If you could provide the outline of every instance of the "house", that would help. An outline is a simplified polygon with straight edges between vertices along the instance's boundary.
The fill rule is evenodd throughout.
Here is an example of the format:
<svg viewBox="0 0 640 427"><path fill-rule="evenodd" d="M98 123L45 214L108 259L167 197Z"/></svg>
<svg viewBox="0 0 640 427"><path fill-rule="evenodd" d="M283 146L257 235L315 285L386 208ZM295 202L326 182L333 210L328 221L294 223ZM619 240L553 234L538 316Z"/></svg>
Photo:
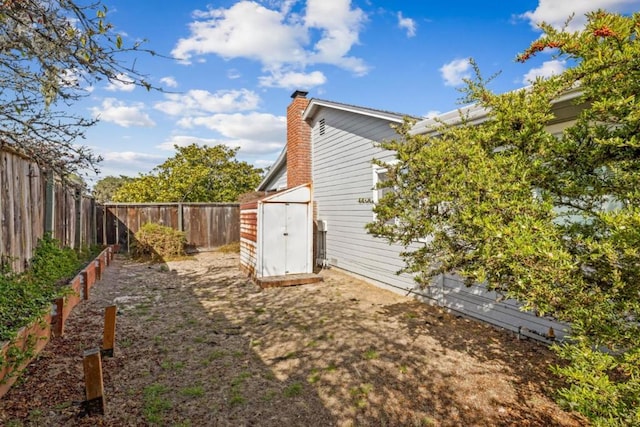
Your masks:
<svg viewBox="0 0 640 427"><path fill-rule="evenodd" d="M372 159L392 161L395 153L377 147L376 142L397 137L392 125L402 123L405 115L319 99L307 99L307 92L295 91L287 111L287 145L259 186L259 191L276 190L311 183L314 218L317 228L317 263L361 278L377 286L402 294L411 294L424 301L444 307L456 313L478 319L543 341L553 335L561 339L566 331L566 325L522 311L514 300L501 301L497 294L489 291L482 285L466 286L454 275L442 275L429 287L420 290L409 273L397 274L404 264L399 254L404 248L368 234L364 226L373 219L372 204L378 199L377 181L385 178L385 170L372 164ZM575 107L571 101L575 96L570 94L555 104L557 120L550 124L552 131L560 132L575 115ZM464 109L470 120L480 122L486 119L487 112L474 106ZM416 123L412 132L421 133L429 132L435 120L427 119ZM438 120L453 121L460 119L459 111L441 115Z"/></svg>

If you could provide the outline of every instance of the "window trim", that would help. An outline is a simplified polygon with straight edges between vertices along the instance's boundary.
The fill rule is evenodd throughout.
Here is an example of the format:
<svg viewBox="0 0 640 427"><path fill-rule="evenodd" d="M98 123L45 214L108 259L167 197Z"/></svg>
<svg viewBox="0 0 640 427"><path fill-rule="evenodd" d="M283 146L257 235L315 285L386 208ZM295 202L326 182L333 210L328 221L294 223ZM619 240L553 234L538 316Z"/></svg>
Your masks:
<svg viewBox="0 0 640 427"><path fill-rule="evenodd" d="M380 199L383 189L378 189L377 185L380 181L380 174L385 174L388 172L388 168L373 164L372 167L372 180L373 184L372 191L372 204L373 206L377 205ZM395 218L388 221L389 224L392 225L398 224L398 218ZM395 159L390 161L384 162L390 165L397 164L399 160ZM372 206L372 216L374 221L378 218ZM387 189L387 191L392 191L392 189Z"/></svg>

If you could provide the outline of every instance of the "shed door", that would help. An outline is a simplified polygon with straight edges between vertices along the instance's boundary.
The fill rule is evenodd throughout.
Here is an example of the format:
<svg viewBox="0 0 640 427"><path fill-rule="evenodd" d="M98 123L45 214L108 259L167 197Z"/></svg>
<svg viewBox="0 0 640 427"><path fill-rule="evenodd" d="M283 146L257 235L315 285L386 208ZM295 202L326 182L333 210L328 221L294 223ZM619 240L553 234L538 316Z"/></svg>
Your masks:
<svg viewBox="0 0 640 427"><path fill-rule="evenodd" d="M307 273L307 263L309 246L307 240L307 205L300 203L264 203L263 208L263 215L261 227L263 227L262 254L263 277L299 273Z"/></svg>

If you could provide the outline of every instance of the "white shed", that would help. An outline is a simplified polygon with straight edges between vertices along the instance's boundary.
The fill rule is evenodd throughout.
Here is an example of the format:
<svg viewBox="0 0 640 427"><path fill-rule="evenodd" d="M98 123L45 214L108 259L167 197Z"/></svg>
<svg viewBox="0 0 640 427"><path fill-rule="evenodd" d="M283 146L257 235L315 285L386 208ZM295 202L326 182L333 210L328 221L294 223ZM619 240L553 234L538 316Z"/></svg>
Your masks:
<svg viewBox="0 0 640 427"><path fill-rule="evenodd" d="M295 187L264 198L253 203L241 205L241 248L240 252L241 266L247 273L263 287L302 284L321 280L320 276L313 276L313 213L311 199L311 186L309 184Z"/></svg>

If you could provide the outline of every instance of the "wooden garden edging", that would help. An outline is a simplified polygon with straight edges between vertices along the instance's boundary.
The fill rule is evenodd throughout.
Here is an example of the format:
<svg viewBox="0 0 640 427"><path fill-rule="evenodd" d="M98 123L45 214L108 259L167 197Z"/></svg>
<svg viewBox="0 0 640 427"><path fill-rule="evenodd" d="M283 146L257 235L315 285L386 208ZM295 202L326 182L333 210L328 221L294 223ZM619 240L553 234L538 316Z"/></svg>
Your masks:
<svg viewBox="0 0 640 427"><path fill-rule="evenodd" d="M117 245L112 245L105 249L76 276L67 285L70 290L68 294L55 300L52 304L52 313L47 313L31 324L21 329L13 340L3 343L0 349L0 398L5 395L17 379L21 371L39 354L49 341L51 335L60 336L64 335L64 326L74 307L84 299L88 299L91 287L100 279L105 269L112 261L114 253L118 251Z"/></svg>
<svg viewBox="0 0 640 427"><path fill-rule="evenodd" d="M19 374L40 352L45 347L49 340L51 335L51 314L47 313L42 317L31 324L21 329L13 340L4 343L0 351L0 359L3 363L0 369L0 398L5 395L18 378Z"/></svg>

